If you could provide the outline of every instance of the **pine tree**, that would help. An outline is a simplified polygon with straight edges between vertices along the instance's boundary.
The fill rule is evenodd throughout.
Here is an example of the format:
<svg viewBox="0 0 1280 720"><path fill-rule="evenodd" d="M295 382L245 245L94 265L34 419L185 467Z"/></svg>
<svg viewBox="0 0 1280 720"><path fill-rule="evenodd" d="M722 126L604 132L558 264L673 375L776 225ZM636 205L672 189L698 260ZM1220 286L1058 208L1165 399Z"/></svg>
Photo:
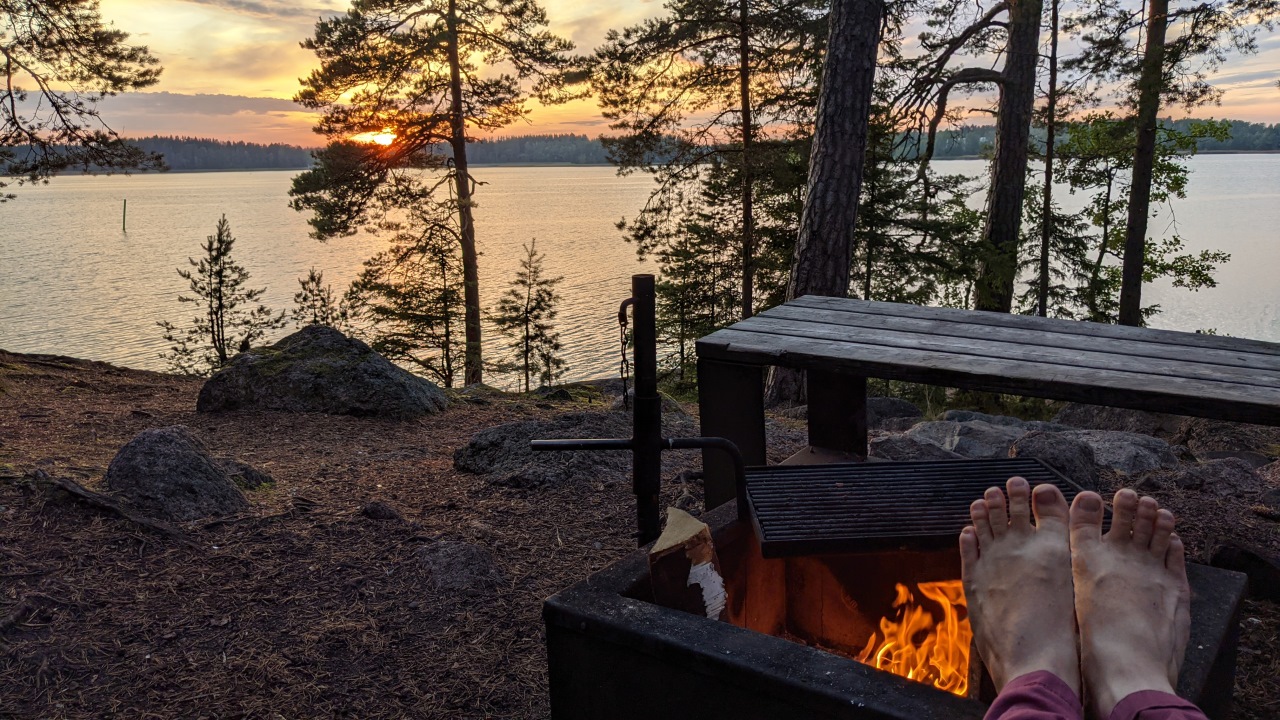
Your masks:
<svg viewBox="0 0 1280 720"><path fill-rule="evenodd" d="M164 339L172 344L170 351L161 355L176 372L192 375L206 375L225 366L234 353L246 351L255 342L264 338L269 331L283 327L285 323L284 312L276 313L258 301L266 289L247 289L245 285L251 274L231 258L235 241L225 215L218 221L214 235L208 236L202 247L205 255L199 260L188 258L193 270L178 270L178 274L188 282L192 296L179 296L179 302L196 304L202 312L193 317L190 328L181 330L166 320L157 323L164 331Z"/></svg>
<svg viewBox="0 0 1280 720"><path fill-rule="evenodd" d="M146 47L127 44L128 34L111 26L101 18L98 0L59 0L51 3L32 0L8 0L0 3L0 73L5 74L0 86L0 191L9 184L4 178L16 180L17 184L47 182L54 174L74 167L91 173L164 167L161 157L127 143L103 120L98 104L105 97L151 86L158 82L161 69ZM14 196L0 192L0 203Z"/></svg>
<svg viewBox="0 0 1280 720"><path fill-rule="evenodd" d="M311 222L319 238L351 233L360 225L377 229L386 219L411 208L433 203L455 215L464 277L465 382L479 383L483 376L481 315L476 234L473 217L475 180L470 173L467 154L468 131L499 129L525 117L529 97L550 103L569 97L564 91L572 43L546 31L546 12L533 0L354 0L348 13L317 22L314 36L303 45L316 53L322 65L305 79L296 100L306 107L324 112L316 131L330 139L329 148L317 154L317 167L295 178L293 208L314 212ZM452 154L447 160L434 154L440 143L447 143ZM421 172L426 168L446 169L443 178ZM362 147L352 140L363 137L386 143L371 142Z"/></svg>
<svg viewBox="0 0 1280 720"><path fill-rule="evenodd" d="M345 328L349 319L349 310L344 300L336 300L331 286L324 284L323 273L313 267L309 271L307 277L298 279L300 289L294 296L295 307L292 312L292 318L296 327L311 325L324 325L340 330Z"/></svg>
<svg viewBox="0 0 1280 720"><path fill-rule="evenodd" d="M545 256L537 253L535 240L524 246L525 256L520 262L520 267L506 292L498 301L492 320L502 334L509 338L516 365L523 377L523 389L526 393L533 388L532 381L536 379L540 386L550 386L563 374L565 364L559 353L562 349L559 337L552 322L559 313L556 306L560 298L554 287L563 279L546 277L543 265Z"/></svg>
<svg viewBox="0 0 1280 720"><path fill-rule="evenodd" d="M445 387L454 387L463 370L464 344L464 275L456 228L447 209L429 206L419 207L391 239L391 247L369 259L345 299L354 318L368 323L371 334L371 347L386 356L436 380Z"/></svg>

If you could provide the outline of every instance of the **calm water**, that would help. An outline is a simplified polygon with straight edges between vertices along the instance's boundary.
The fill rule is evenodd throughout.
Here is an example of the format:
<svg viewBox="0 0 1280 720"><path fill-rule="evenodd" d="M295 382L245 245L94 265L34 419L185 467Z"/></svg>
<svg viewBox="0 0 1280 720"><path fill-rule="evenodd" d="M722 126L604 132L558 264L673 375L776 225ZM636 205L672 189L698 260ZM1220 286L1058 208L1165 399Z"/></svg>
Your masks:
<svg viewBox="0 0 1280 720"><path fill-rule="evenodd" d="M275 308L291 307L298 278L314 265L336 289L343 289L358 272L361 261L383 247L383 241L365 234L320 243L308 237L305 217L287 208L287 191L293 171L175 174L122 177L64 177L45 187L18 189L19 199L0 206L0 348L18 352L54 353L96 359L139 368L164 369L157 355L167 349L155 322L164 318L185 325L188 311L174 299L186 286L176 274L225 212L237 239L236 258L251 271L250 286L268 288L264 300ZM481 182L477 221L482 289L486 306L491 306L518 266L522 244L536 237L550 273L564 276L559 326L567 352L570 379L616 373L616 304L629 294L629 275L652 269L636 261L633 248L622 240L613 223L636 213L652 185L646 177L617 177L609 167L506 167L477 169ZM1220 288L1193 293L1160 285L1148 287L1144 298L1163 304L1155 326L1188 330L1215 328L1219 333L1280 341L1280 284L1276 281L1280 220L1280 155L1220 155L1195 158L1188 198L1173 207L1179 230L1191 249L1214 248L1232 252L1232 261L1218 273ZM952 161L943 166L948 171L982 173L980 161ZM120 229L121 201L128 198L128 233ZM1154 220L1153 231L1169 229L1167 211ZM486 353L492 358L503 352L492 338Z"/></svg>

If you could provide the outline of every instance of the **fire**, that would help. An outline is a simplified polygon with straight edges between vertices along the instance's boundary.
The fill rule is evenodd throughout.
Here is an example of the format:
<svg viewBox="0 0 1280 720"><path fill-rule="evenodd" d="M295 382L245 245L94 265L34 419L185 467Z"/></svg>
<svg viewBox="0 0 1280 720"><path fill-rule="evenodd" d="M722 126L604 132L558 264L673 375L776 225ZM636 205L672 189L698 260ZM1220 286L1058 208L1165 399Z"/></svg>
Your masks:
<svg viewBox="0 0 1280 720"><path fill-rule="evenodd" d="M966 695L968 687L969 657L972 632L967 616L962 618L961 611L967 607L961 581L919 583L918 588L921 594L941 607L943 620L939 623L933 613L916 603L910 590L904 584L896 584L897 597L893 605L896 610L896 618L885 617L880 620L880 631L873 634L867 645L857 659L866 664L962 696Z"/></svg>

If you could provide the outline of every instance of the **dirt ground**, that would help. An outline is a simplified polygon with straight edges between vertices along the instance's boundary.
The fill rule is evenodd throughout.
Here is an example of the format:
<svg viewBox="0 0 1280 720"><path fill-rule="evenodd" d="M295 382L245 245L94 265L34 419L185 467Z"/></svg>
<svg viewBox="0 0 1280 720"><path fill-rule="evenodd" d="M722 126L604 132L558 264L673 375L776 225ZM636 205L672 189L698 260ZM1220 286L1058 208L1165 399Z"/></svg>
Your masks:
<svg viewBox="0 0 1280 720"><path fill-rule="evenodd" d="M584 482L568 487L524 491L492 487L484 478L453 470L452 455L475 431L498 423L584 409L583 402L490 397L481 404L457 402L444 414L410 422L271 413L195 414L193 404L201 381L62 358L0 354L0 718L314 718L318 717L545 718L548 706L541 600L633 549L634 500L627 483ZM215 452L248 462L274 477L271 487L245 492L254 509L244 515L181 525L193 546L184 546L31 480L33 469L76 480L94 490L118 448L143 429L185 424ZM1249 720L1280 719L1280 606L1251 600L1243 614L1236 717ZM464 540L487 547L500 571L498 591L459 597L433 592L417 550L439 539ZM1197 552L1215 535L1235 533L1275 548L1279 523L1257 516L1241 503L1159 496L1179 513L1184 537ZM375 520L359 510L376 499L395 508L404 519ZM666 482L663 501L676 503L682 487Z"/></svg>

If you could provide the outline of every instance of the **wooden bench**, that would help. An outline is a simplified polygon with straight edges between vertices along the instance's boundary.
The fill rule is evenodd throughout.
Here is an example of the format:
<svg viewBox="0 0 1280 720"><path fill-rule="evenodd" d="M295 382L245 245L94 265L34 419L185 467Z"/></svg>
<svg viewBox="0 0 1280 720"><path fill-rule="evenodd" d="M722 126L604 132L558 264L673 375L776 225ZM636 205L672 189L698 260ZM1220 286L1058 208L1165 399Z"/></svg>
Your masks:
<svg viewBox="0 0 1280 720"><path fill-rule="evenodd" d="M748 465L765 465L763 382L766 365L803 369L807 379L810 446L864 457L867 449L866 378L871 377L1260 424L1280 425L1280 344L1226 337L1003 314L809 296L779 306L700 339L697 344L702 436L726 437L738 445ZM732 465L717 452L704 452L707 508L714 507L736 496Z"/></svg>

